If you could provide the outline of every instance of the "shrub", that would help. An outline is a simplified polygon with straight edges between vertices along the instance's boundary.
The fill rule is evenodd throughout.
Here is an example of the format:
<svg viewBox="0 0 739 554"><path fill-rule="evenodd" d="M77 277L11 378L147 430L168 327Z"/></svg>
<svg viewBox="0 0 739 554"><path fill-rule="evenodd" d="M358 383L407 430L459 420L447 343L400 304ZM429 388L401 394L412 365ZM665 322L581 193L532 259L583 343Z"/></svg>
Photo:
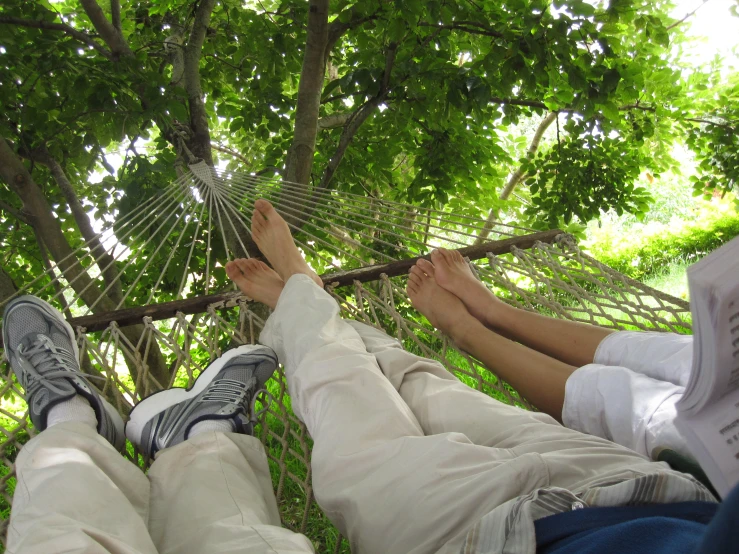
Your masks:
<svg viewBox="0 0 739 554"><path fill-rule="evenodd" d="M664 270L665 267L676 262L693 263L731 239L739 235L739 214L729 201L702 207L693 221L674 219L667 223L652 222L639 227L606 229L600 233L598 239L583 245L595 258L628 276L641 281Z"/></svg>

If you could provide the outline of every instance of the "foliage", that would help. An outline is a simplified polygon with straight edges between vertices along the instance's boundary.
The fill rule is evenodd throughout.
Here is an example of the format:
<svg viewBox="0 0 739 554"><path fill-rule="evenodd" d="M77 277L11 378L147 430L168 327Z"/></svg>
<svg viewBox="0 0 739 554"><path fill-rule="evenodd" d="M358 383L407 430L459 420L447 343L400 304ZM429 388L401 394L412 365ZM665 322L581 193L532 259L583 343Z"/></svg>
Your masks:
<svg viewBox="0 0 739 554"><path fill-rule="evenodd" d="M693 221L674 220L668 223L653 222L646 225L638 232L633 228L629 231L618 228L600 234L600 240L589 245L590 254L607 265L628 276L638 280L644 280L663 271L666 266L676 262L693 263L726 242L739 235L739 215L731 208L730 204L726 203L720 209L710 206L704 207Z"/></svg>
<svg viewBox="0 0 739 554"><path fill-rule="evenodd" d="M508 174L519 165L524 146L512 133L521 125L552 110L560 111L561 134L529 165L531 190L522 193L533 205L511 216L538 227L591 219L608 207L642 216L650 197L633 181L643 167L656 173L671 167L671 144L686 137L705 170L700 182L731 189L736 175L736 89L731 80L694 70L685 78L671 48L682 40L681 27L667 16L670 3L626 0L595 5L581 0L450 3L445 1L354 2L343 0L331 4L330 29L335 41L328 55L319 116L349 117L368 105L374 111L349 138L349 146L329 186L362 195L369 194L477 218L502 205L497 198ZM82 202L96 219L115 220L176 176L174 162L188 162L186 146L194 147L194 108L180 54L187 49L202 4L169 0L123 1L120 30L127 49L114 50L78 1L8 0L0 9L3 51L0 55L0 135L11 140L17 153L26 158L74 247L81 242L74 218L47 167L32 160L42 146L62 165ZM271 174L282 170L294 133L295 108L306 34L307 4L301 0L246 2L221 1L214 6L196 66L215 160L232 167ZM41 270L41 251L23 222L6 209L0 211L4 266L19 286ZM347 126L319 127L312 179L321 183ZM22 207L14 194L0 187L0 202L17 211ZM106 156L122 148L126 158L116 172ZM140 302L152 284L144 279L130 301ZM194 277L204 261L196 255L191 269ZM84 37L50 26L64 24ZM168 300L172 287L164 286L160 300ZM321 228L315 231L321 239L332 241ZM178 253L173 264L183 266L185 259ZM98 171L110 175L101 181L93 177Z"/></svg>
<svg viewBox="0 0 739 554"><path fill-rule="evenodd" d="M706 112L712 114L712 118L689 129L686 141L688 145L700 158L699 173L692 178L696 196L702 195L708 199L716 190L724 194L731 191L739 192L739 137L731 124L739 121L739 77L734 74L726 86L718 88L716 94L705 98Z"/></svg>
<svg viewBox="0 0 739 554"><path fill-rule="evenodd" d="M632 185L638 175L645 160L639 150L628 147L625 139L608 137L600 133L594 133L593 123L587 128L571 119L566 126L570 128L568 139L557 144L537 159L526 163L527 172L531 175L529 187L532 203L525 212L543 228L554 228L560 216L568 225L574 216L584 222L598 217L604 206L609 206L620 215L626 212L642 217L646 214L652 199L646 189ZM584 184L578 191L571 185L576 182Z"/></svg>

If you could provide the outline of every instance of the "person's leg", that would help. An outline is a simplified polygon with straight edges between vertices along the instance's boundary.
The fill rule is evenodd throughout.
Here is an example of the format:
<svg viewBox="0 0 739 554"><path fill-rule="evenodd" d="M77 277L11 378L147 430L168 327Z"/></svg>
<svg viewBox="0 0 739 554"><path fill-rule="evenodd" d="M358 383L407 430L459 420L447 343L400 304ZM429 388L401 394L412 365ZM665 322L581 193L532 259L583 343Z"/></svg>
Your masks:
<svg viewBox="0 0 739 554"><path fill-rule="evenodd" d="M150 524L151 534L161 554L222 554L240 552L252 554L304 554L313 552L312 544L307 538L282 527L266 455L260 441L255 437L241 434L205 431L178 445L160 452L149 473L152 493Z"/></svg>
<svg viewBox="0 0 739 554"><path fill-rule="evenodd" d="M426 436L409 408L380 369L376 357L368 353L358 333L339 317L337 303L308 277L274 263L287 282L260 338L276 350L285 367L295 413L305 422L315 442L313 453L313 477L317 500L332 521L349 537L355 552L457 552L468 527L505 501L550 485L582 488L606 478L615 481L638 474L662 471L667 466L649 463L638 454L603 440L563 428L543 414L532 414L506 405L495 421L503 431L519 424L519 416L528 417L532 427L516 441L510 431L508 446L497 448L475 445L464 434L455 432ZM259 242L261 233L283 234L276 244L291 241L289 232L266 202L257 206L265 225L253 237L269 260L272 253ZM226 271L248 295L258 287L241 286L249 275L237 275L238 264L231 264ZM564 452L569 456L550 456L550 452ZM538 425L538 439L532 426Z"/></svg>
<svg viewBox="0 0 739 554"><path fill-rule="evenodd" d="M121 554L153 554L157 552L147 530L149 506L149 483L143 471L128 461L87 423L72 420L50 426L24 446L17 458L15 467L17 478L7 539L7 552L15 554L47 554L53 552L79 552Z"/></svg>
<svg viewBox="0 0 739 554"><path fill-rule="evenodd" d="M150 532L160 554L221 554L237 552L272 554L312 553L313 549L306 537L282 528L273 489L266 455L259 440L250 435L254 421L253 406L254 397L273 373L277 365L275 353L267 347L246 345L230 350L202 372L191 389L171 389L146 398L133 409L126 431L130 439L146 453L156 458L149 472L151 495Z"/></svg>
<svg viewBox="0 0 739 554"><path fill-rule="evenodd" d="M693 336L662 332L621 331L612 334L605 338L598 347L594 357L594 363L611 366L622 366L656 380L662 381L683 387L687 386L692 371L693 355Z"/></svg>
<svg viewBox="0 0 739 554"><path fill-rule="evenodd" d="M79 552L125 554L154 554L156 550L147 531L149 484L143 472L124 458L112 445L119 449L124 442L122 421L113 408L103 400L80 371L73 332L59 312L35 297L21 297L9 302L4 314L3 339L9 362L25 392L31 419L39 434L23 447L16 460L15 468L17 478L8 533L7 552L18 554L62 552Z"/></svg>
<svg viewBox="0 0 739 554"><path fill-rule="evenodd" d="M580 366L593 362L596 350L603 339L614 331L587 324L550 317L516 308L501 301L482 283L474 277L467 263L459 252L439 249L432 252L431 257L432 263L421 259L415 267L432 276L442 288L459 297L473 316L486 326L500 334L526 345L535 350L572 366Z"/></svg>
<svg viewBox="0 0 739 554"><path fill-rule="evenodd" d="M589 364L576 370L567 382L563 418L563 423L570 428L605 438L632 449L646 456L654 458L660 449L668 448L692 459L692 455L685 440L674 425L677 411L675 406L684 392L684 387L665 381L657 380L624 367Z"/></svg>
<svg viewBox="0 0 739 554"><path fill-rule="evenodd" d="M413 306L428 318L431 323L452 338L458 346L471 354L499 376L508 382L521 394L541 410L560 421L564 402L566 381L576 368L497 334L489 329L469 313L460 299L437 284L432 274L423 271L415 265L409 274L408 293Z"/></svg>
<svg viewBox="0 0 739 554"><path fill-rule="evenodd" d="M656 380L625 368L594 363L577 368L562 363L497 335L486 328L466 311L460 300L442 288L426 273L414 268L409 277L408 293L414 306L466 350L511 383L522 394L543 410L570 428L610 440L634 450L645 456L652 456L655 449L668 448L689 456L687 445L675 426L675 404L683 394L683 388L668 382ZM643 338L652 352L670 351L671 340L645 333L624 334L627 341L620 340L622 333L608 335L603 344L620 343L626 352L620 354L611 347L598 349L607 353L603 358L634 358L634 351L649 351L642 343ZM428 388L431 381L423 370L417 374L410 370L404 378L400 393L418 417L420 409L435 414L448 412L443 407L430 405ZM419 388L419 404L405 389L417 379L423 380L424 386ZM377 355L398 360L395 364L401 367L409 362L388 351ZM482 403L466 401L464 410L474 410ZM458 428L459 423L455 421L451 424ZM443 399L450 398L445 391Z"/></svg>
<svg viewBox="0 0 739 554"><path fill-rule="evenodd" d="M439 362L407 352L398 341L379 330L359 322L347 320L348 324L357 331L369 353L374 355L382 371L419 421L425 435L431 435L454 432L462 433L477 445L501 448L512 448L526 441L529 430L534 431L534 438L539 438L541 424L553 424L552 417L544 413L521 410L504 404L483 393L475 390L463 383ZM505 418L506 425L500 425L501 418Z"/></svg>

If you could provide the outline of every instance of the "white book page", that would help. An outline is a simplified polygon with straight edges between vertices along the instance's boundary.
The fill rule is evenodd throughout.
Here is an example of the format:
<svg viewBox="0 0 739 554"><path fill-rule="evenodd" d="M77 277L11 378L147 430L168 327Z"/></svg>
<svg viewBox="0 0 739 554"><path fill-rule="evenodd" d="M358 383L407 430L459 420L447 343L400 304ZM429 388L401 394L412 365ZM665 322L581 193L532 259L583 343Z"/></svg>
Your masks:
<svg viewBox="0 0 739 554"><path fill-rule="evenodd" d="M707 407L700 413L688 416L680 416L681 424L690 426L692 434L684 433L687 439L692 451L720 494L723 495L739 481L739 391L725 396L717 402ZM695 445L695 441L700 441L703 445ZM710 460L705 459L706 454L710 454Z"/></svg>
<svg viewBox="0 0 739 554"><path fill-rule="evenodd" d="M693 371L683 399L678 403L678 410L693 414L739 388L739 257L726 259L714 258L713 266L694 267L689 270L689 281L691 297L691 309L693 317L694 341ZM708 269L715 269L721 261L725 267L719 274L712 274ZM736 240L728 244L736 249L739 244Z"/></svg>

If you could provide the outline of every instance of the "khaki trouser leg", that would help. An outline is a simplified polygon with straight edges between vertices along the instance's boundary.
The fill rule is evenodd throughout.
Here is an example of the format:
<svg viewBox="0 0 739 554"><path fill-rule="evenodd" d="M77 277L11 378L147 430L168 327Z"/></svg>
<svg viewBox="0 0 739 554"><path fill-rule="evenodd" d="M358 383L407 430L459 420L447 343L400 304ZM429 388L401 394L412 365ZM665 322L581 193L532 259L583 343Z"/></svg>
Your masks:
<svg viewBox="0 0 739 554"><path fill-rule="evenodd" d="M566 488L576 493L604 481L612 481L669 469L666 464L654 463L631 450L606 440L563 427L548 415L524 410L504 404L462 383L438 362L417 356L405 351L397 341L377 329L352 321L351 326L359 333L369 352L374 355L385 374L415 415L427 435L452 432L462 433L475 444L507 450L515 455L538 455L545 462L551 485Z"/></svg>
<svg viewBox="0 0 739 554"><path fill-rule="evenodd" d="M503 502L550 484L546 465L540 453L515 453L506 448L491 448L473 444L463 433L451 432L425 436L419 421L380 369L375 356L369 354L357 332L339 317L337 303L306 276L297 275L288 280L275 310L265 327L260 340L276 350L285 368L294 411L306 424L315 442L312 461L313 479L317 500L329 517L349 539L355 553L401 554L458 551L462 538L471 525Z"/></svg>
<svg viewBox="0 0 739 554"><path fill-rule="evenodd" d="M21 450L16 461L17 480L8 535L8 554L48 554L54 552L73 552L123 554L155 554L156 550L150 538L147 528L149 493L149 482L141 470L128 461L90 426L74 421L51 426L32 440Z"/></svg>
<svg viewBox="0 0 739 554"><path fill-rule="evenodd" d="M176 446L159 453L149 472L152 493L150 523L151 535L161 554L297 554L312 553L313 549L307 537L282 528L273 489L266 455L260 441L254 437L232 433L204 432Z"/></svg>

